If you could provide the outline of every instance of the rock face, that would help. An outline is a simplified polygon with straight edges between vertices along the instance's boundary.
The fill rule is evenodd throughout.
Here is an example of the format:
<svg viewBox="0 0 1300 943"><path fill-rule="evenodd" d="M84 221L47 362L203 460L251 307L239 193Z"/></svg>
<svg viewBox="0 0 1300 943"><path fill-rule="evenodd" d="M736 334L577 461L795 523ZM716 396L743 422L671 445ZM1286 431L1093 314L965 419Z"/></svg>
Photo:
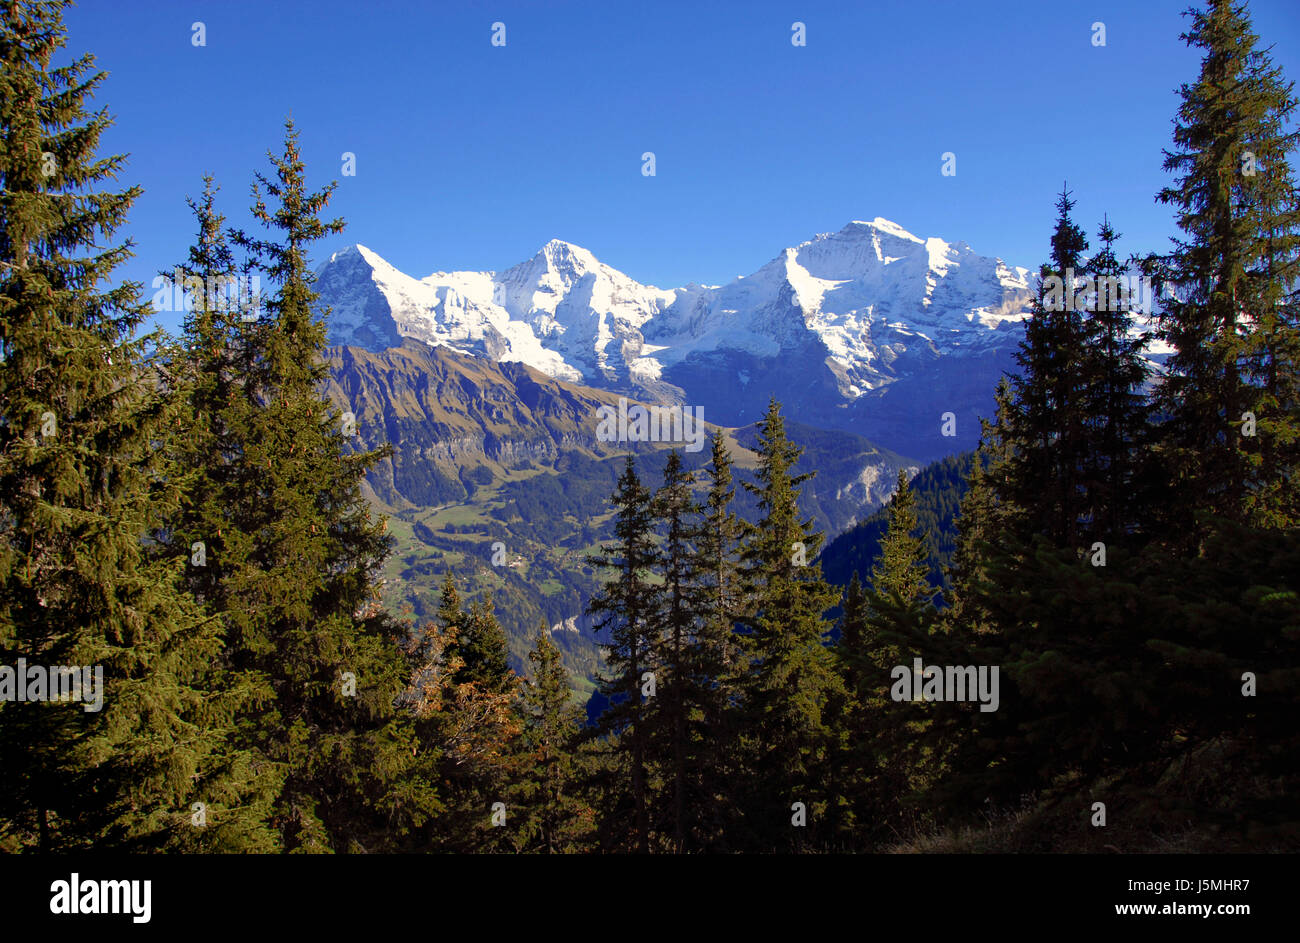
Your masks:
<svg viewBox="0 0 1300 943"><path fill-rule="evenodd" d="M328 393L341 409L354 413L358 435L367 447L392 444L393 454L374 469L369 478L376 497L393 507L424 506L464 500L472 489L473 479L532 462L552 462L564 451L580 451L592 455L615 454L612 446L596 440L594 412L614 396L561 383L519 363L498 363L409 339L378 353L355 347L332 348L328 353L331 370Z"/></svg>
<svg viewBox="0 0 1300 943"><path fill-rule="evenodd" d="M503 271L438 273L420 280L403 274L362 245L334 254L319 270L318 289L330 307L330 342L380 351L409 338L498 361L524 363L552 377L651 401L701 406L708 421L738 427L758 419L772 394L783 402L788 415L810 425L856 432L903 454L926 458L972 447L978 437L978 415L991 413L991 392L1020 338L1031 287L1028 271L976 253L965 243L918 237L879 217L786 249L751 275L722 286L693 285L667 291L638 283L580 247L554 239L530 259ZM949 411L957 417L955 438L941 436L941 415Z"/></svg>
<svg viewBox="0 0 1300 943"><path fill-rule="evenodd" d="M657 444L601 441L597 433L601 406L617 407L620 394L559 381L519 362L500 363L407 338L398 346L375 352L356 347L330 348L328 393L341 410L353 413L360 442L368 449L390 444L393 454L375 467L367 479L374 498L395 509L436 506L469 501L477 489L523 468L554 467L561 458L577 454L594 461L612 458L630 451L653 451L663 447ZM905 458L880 449L860 436L829 432L789 421L789 435L806 450L805 466L819 471L809 493L824 524L836 532L882 504L892 492L899 468L913 466ZM757 432L751 427L724 430L739 452L755 447ZM696 460L707 461L707 448Z"/></svg>

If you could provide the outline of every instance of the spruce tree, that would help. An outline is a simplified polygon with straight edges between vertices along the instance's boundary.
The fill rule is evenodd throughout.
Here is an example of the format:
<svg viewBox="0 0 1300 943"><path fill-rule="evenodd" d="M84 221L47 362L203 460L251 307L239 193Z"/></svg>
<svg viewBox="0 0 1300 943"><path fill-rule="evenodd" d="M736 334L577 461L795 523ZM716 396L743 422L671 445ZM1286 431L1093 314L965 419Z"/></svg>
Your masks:
<svg viewBox="0 0 1300 943"><path fill-rule="evenodd" d="M688 796L699 751L712 747L697 740L695 726L704 688L711 680L698 674L696 619L702 595L694 565L693 539L696 529L694 518L699 510L691 490L693 476L684 469L679 451L671 450L666 461L662 485L652 498L651 510L662 532L656 570L663 575L662 603L655 632L660 646L656 661L664 667L659 682L661 738L665 755L659 758L671 780L671 808L666 817L673 850L680 853L686 849L688 825L688 802L692 811L699 810L699 796Z"/></svg>
<svg viewBox="0 0 1300 943"><path fill-rule="evenodd" d="M918 526L915 497L906 470L900 470L895 489L889 505L889 519L886 537L881 543L879 560L872 570L871 592L867 605L879 611L887 602L909 607L928 604L935 592L927 580L929 551L924 537L917 534Z"/></svg>
<svg viewBox="0 0 1300 943"><path fill-rule="evenodd" d="M1056 545L1024 526L1016 496L1032 493L1031 482L1015 480L1025 467L1011 461L1017 414L1005 385L999 388L997 421L987 424L962 510L951 608L940 618L941 632L930 638L949 663L999 666L1000 709L986 714L970 704L929 712L923 790L932 807L952 813L973 812L987 802L1010 803L1028 795L1048 796L1063 783L1091 781L1113 767L1115 755L1126 755L1136 762L1159 738L1149 735L1150 712L1142 709L1158 674L1148 644L1152 620L1141 617L1140 565L1123 539L1106 541L1107 566L1094 566L1091 553L1081 560L1076 548ZM1086 418L1090 450L1105 446L1106 396L1094 390L1099 412ZM1080 535L1095 522L1109 520L1110 508L1098 502L1096 518L1082 517ZM1113 440L1121 456L1134 454L1134 438ZM1134 423L1118 427L1140 437L1140 409L1133 410ZM1105 495L1106 482L1092 482L1090 496ZM1135 511L1131 500L1124 500L1123 514Z"/></svg>
<svg viewBox="0 0 1300 943"><path fill-rule="evenodd" d="M518 851L551 854L582 850L581 844L591 826L591 810L581 795L577 740L582 723L582 710L574 703L568 677L562 664L560 650L551 639L549 630L543 625L529 654L530 677L524 686L520 706L524 721L520 773L512 793L513 805L519 809Z"/></svg>
<svg viewBox="0 0 1300 943"><path fill-rule="evenodd" d="M520 836L519 810L513 808L520 764L528 758L520 743L524 719L518 711L519 679L505 664L505 638L487 602L474 601L468 613L462 608L455 580L450 571L445 578L438 609L439 623L427 624L413 641L412 681L401 702L414 712L419 744L439 783L439 815L424 832L425 850L462 853L515 850ZM467 666L466 656L476 660Z"/></svg>
<svg viewBox="0 0 1300 943"><path fill-rule="evenodd" d="M741 558L744 576L752 593L753 613L745 618L752 637L751 665L743 683L751 787L745 803L758 848L793 849L815 845L829 810L832 789L826 789L835 733L826 707L833 698L842 696L842 685L824 638L831 627L823 614L837 603L837 595L825 582L815 558L824 537L799 512L800 485L812 477L812 473L796 474L793 469L802 451L787 438L779 404L773 399L759 429L757 483L744 486L757 497L761 520L747 527ZM796 803L802 803L807 825L797 825Z"/></svg>
<svg viewBox="0 0 1300 943"><path fill-rule="evenodd" d="M877 835L902 832L904 826L917 824L909 814L910 803L925 778L923 740L930 712L925 704L892 701L892 671L899 664L911 671L914 656L929 664L937 653L930 637L936 617L931 601L937 592L927 579L929 551L925 538L919 535L914 496L904 469L888 508L888 524L871 577L871 586L856 607L866 611L856 615L858 643L846 655L860 681L855 700L858 711L855 740L855 767L865 781L859 785L857 814Z"/></svg>
<svg viewBox="0 0 1300 943"><path fill-rule="evenodd" d="M476 683L486 692L500 693L514 689L518 680L508 665L508 647L505 633L496 618L490 593L482 600L474 600L464 618L457 639L457 653L464 663L457 677L458 683Z"/></svg>
<svg viewBox="0 0 1300 943"><path fill-rule="evenodd" d="M1272 727L1288 708L1244 695L1246 677L1259 677L1259 697L1285 699L1295 660L1293 648L1294 582L1286 576L1300 520L1300 307L1300 206L1291 161L1300 133L1291 127L1297 104L1296 92L1255 36L1244 4L1214 0L1189 13L1190 27L1180 38L1204 52L1198 77L1181 87L1173 149L1165 152L1165 169L1176 177L1157 200L1175 208L1181 234L1167 255L1147 259L1147 267L1169 291L1161 301L1162 336L1175 347L1157 391L1163 500L1158 507L1160 543L1143 553L1143 601L1152 600L1152 613L1139 615L1163 669L1143 691L1158 707L1167 736L1165 748L1182 772L1198 753L1235 754L1233 782L1275 782L1280 797L1295 781L1294 738ZM1238 811L1229 825L1240 828L1260 816L1294 831L1294 813L1260 808Z"/></svg>
<svg viewBox="0 0 1300 943"><path fill-rule="evenodd" d="M468 735L464 743L473 745L472 752L462 747L457 755L462 761L447 776L461 785L462 793L470 799L478 840L473 850L502 851L515 849L519 831L518 812L509 800L512 787L520 773L519 765L529 760L520 740L524 722L518 713L518 703L522 690L522 681L509 667L506 635L495 616L490 593L481 600L472 600L457 638L456 653L464 663L456 675L457 695L453 703L456 713L466 719L456 725ZM505 825L498 825L491 813L498 801L505 805Z"/></svg>
<svg viewBox="0 0 1300 943"><path fill-rule="evenodd" d="M1180 38L1205 53L1197 81L1182 85L1171 150L1166 150L1164 167L1177 178L1157 195L1160 202L1174 207L1181 232L1169 254L1148 260L1148 266L1171 294L1162 300L1162 336L1175 347L1158 397L1167 480L1166 537L1194 544L1205 533L1203 525L1188 519L1188 512L1202 511L1240 521L1248 517L1273 527L1297 523L1300 506L1300 320L1296 297L1300 287L1300 204L1290 162L1300 132L1287 128L1297 104L1293 86L1258 45L1245 6L1228 0L1210 0L1204 10L1190 10L1191 27Z"/></svg>
<svg viewBox="0 0 1300 943"><path fill-rule="evenodd" d="M952 566L946 623L949 628L977 634L994 630L986 607L980 604L982 597L989 591L988 566L992 558L1011 551L1009 536L1023 529L1023 512L1010 498L1015 412L1011 382L1003 376L995 390L995 419L981 419L982 431L956 521L958 531Z"/></svg>
<svg viewBox="0 0 1300 943"><path fill-rule="evenodd" d="M1029 551L1020 537L1029 530L1026 511L1015 501L1019 493L1013 487L1015 444L1018 440L1017 411L1011 382L1004 377L996 389L994 419L981 419L982 432L957 520L958 534L947 607L940 617L938 632L956 663L1001 666L1009 659L1008 626L1003 605L1004 587L1029 561ZM931 714L926 741L944 778L926 790L927 800L934 810L956 815L987 807L983 804L1001 786L1012 791L1019 771L1010 774L1004 757L1018 747L1013 710L1005 709L990 713L960 710ZM1003 670L1001 674L1002 702L1015 703L1011 680Z"/></svg>
<svg viewBox="0 0 1300 943"><path fill-rule="evenodd" d="M0 9L0 378L0 660L11 673L19 660L48 671L51 684L64 677L58 667L86 667L75 690L85 703L59 701L50 687L29 692L45 702L0 700L0 847L7 850L162 849L247 850L267 847L254 822L235 822L227 812L244 798L239 768L246 758L225 751L231 691L212 666L221 646L216 627L179 586L189 556L165 541L186 472L164 446L184 416L183 401L162 360L162 334L137 334L149 313L136 282L117 282L114 273L130 255L129 245L113 241L140 189L105 189L124 168L124 156L96 157L102 135L112 122L106 112L85 109L106 78L88 54L55 69L50 62L65 43L62 2L11 2ZM209 803L219 824L207 832L204 816ZM5 680L24 687L31 678L20 675Z"/></svg>
<svg viewBox="0 0 1300 943"><path fill-rule="evenodd" d="M266 676L255 668L237 666L225 648L230 632L228 583L251 544L251 536L240 532L229 511L242 497L239 486L240 445L230 431L241 427L251 404L239 393L243 372L241 330L251 310L252 299L240 290L241 280L215 204L217 187L208 175L200 199L188 201L199 228L186 262L164 275L160 296L185 299L183 343L169 349L166 365L184 409L176 427L182 432L170 438L168 451L179 469L180 506L170 521L166 540L183 556L190 556L183 584L222 633L223 653L211 663L212 670L229 690L223 698L209 697L211 708L222 707L232 717L254 714L275 696ZM207 791L220 792L219 781L244 781L247 794L223 807L210 804L206 814L211 824L202 834L207 838L238 827L259 836L273 848L279 839L269 825L272 803L282 787L284 770L232 735L223 741L227 755L222 763L209 763Z"/></svg>
<svg viewBox="0 0 1300 943"><path fill-rule="evenodd" d="M694 846L702 850L723 850L729 847L729 835L738 831L735 805L731 798L739 787L740 766L739 738L742 727L740 680L748 666L743 637L737 630L745 604L738 558L742 521L730 510L734 495L732 459L721 431L716 429L711 442L711 460L707 470L707 487L694 540L694 570L699 591L697 634L690 652L699 708L695 737L697 744L690 789L695 811Z"/></svg>
<svg viewBox="0 0 1300 943"><path fill-rule="evenodd" d="M461 604L458 586L453 573L449 570L444 577L443 585L440 594L436 616L446 630L454 629L456 638L462 629L466 616Z"/></svg>
<svg viewBox="0 0 1300 943"><path fill-rule="evenodd" d="M1088 443L1085 452L1081 485L1087 497L1082 540L1086 547L1097 540L1111 544L1127 540L1143 527L1146 505L1152 496L1144 491L1145 452L1149 439L1147 402L1143 388L1149 371L1142 356L1146 338L1133 335L1133 298L1125 285L1126 268L1114 251L1119 236L1106 218L1098 231L1099 251L1087 264L1098 285L1085 327L1082 375L1084 393L1080 405L1087 427Z"/></svg>
<svg viewBox="0 0 1300 943"><path fill-rule="evenodd" d="M601 547L603 552L589 556L589 565L612 572L610 578L590 601L586 610L597 617L595 631L609 633L606 660L609 676L601 680L600 690L609 702L598 721L596 731L610 741L618 761L618 774L628 778L608 797L601 825L605 843L647 854L651 848L648 740L658 707L654 698L643 697L644 673L658 673L658 589L650 579L658 556L654 541L650 494L636 473L634 458L629 454L612 498L615 511L614 544Z"/></svg>
<svg viewBox="0 0 1300 943"><path fill-rule="evenodd" d="M1074 290L1075 280L1085 275L1086 236L1069 215L1074 203L1064 188L1056 204L1058 215L1051 241L1050 262L1041 267L1038 296L1031 302L1031 316L1025 326L1025 337L1016 355L1020 372L1013 378L1016 438L1011 456L1013 493L1008 495L1025 512L1028 530L1024 535L1041 534L1054 544L1073 547L1077 543L1085 505L1081 495L1082 468L1087 449L1083 407L1084 314ZM1057 289L1048 288L1056 280Z"/></svg>
<svg viewBox="0 0 1300 943"><path fill-rule="evenodd" d="M845 681L850 691L857 691L861 677L861 665L865 660L862 646L867 636L866 615L866 597L858 574L855 570L843 599L840 637L835 651L843 659Z"/></svg>
<svg viewBox="0 0 1300 943"><path fill-rule="evenodd" d="M382 453L353 451L349 426L323 395L325 326L316 309L308 252L312 243L343 228L342 220L320 220L334 187L308 192L295 128L288 121L283 155L271 155L275 179L256 174L253 216L278 237L260 238L238 231L233 241L250 254L268 282L264 316L245 331L247 375L239 391L251 408L239 411L240 426L231 431L239 446L238 501L230 510L233 532L241 535L237 569L227 576L232 661L238 668L259 671L272 681L274 704L247 717L250 742L286 771L284 785L276 801L274 820L287 851L378 851L397 847L427 816L428 793L403 776L417 752L413 730L393 704L407 682L408 669L399 647L403 629L377 605L376 575L389 549L383 521L373 520L361 492L361 479Z"/></svg>
<svg viewBox="0 0 1300 943"><path fill-rule="evenodd" d="M1102 250L1085 263L1086 238L1069 216L1073 202L1065 191L1058 201L1051 256L1019 356L1021 371L1012 388L999 387L997 419L986 426L961 515L952 610L940 622L946 631L931 638L964 662L999 666L1003 701L1023 705L1019 714L982 715L967 709L932 713L930 768L941 768L940 751L946 751L968 793L1009 795L1043 786L1043 753L1071 739L1072 713L1038 699L1105 667L1099 652L1112 643L1131 656L1133 640L1118 640L1107 627L1088 633L1060 602L1092 594L1121 573L1090 566L1093 540L1101 540L1112 562L1138 525L1140 506L1134 495L1145 431L1145 412L1139 388L1144 372L1139 356L1140 344L1129 337L1131 323L1111 226L1102 226ZM1095 287L1073 295L1073 279L1084 272ZM1128 596L1129 586L1114 585L1113 601L1118 604ZM1048 278L1059 279L1059 293L1045 290ZM1113 606L1106 606L1108 620L1123 619ZM961 752L974 747L976 760ZM1072 711L1087 709L1072 701Z"/></svg>
<svg viewBox="0 0 1300 943"><path fill-rule="evenodd" d="M858 573L855 569L843 598L838 638L832 648L843 683L843 699L831 702L830 709L837 734L834 744L834 778L841 797L843 808L839 817L840 842L859 848L866 826L863 817L868 804L864 796L873 777L874 756L868 724L870 716L864 705L863 693L869 676L866 670L868 659L863 646L868 637L866 598Z"/></svg>

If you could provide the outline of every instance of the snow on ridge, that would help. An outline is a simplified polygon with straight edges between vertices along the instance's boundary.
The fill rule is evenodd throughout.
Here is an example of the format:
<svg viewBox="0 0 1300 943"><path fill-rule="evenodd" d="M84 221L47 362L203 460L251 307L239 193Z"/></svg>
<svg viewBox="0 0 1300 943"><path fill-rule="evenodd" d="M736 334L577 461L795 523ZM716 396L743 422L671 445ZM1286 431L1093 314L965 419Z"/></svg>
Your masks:
<svg viewBox="0 0 1300 943"><path fill-rule="evenodd" d="M1000 325L1023 318L1029 270L1009 267L1000 259L978 255L965 243L918 237L897 224L878 216L870 222L854 220L841 229L785 249L757 271L720 286L689 285L669 291L643 284L602 262L587 248L552 238L531 257L503 271L437 272L420 280L405 275L360 243L336 252L320 270L338 268L340 277L329 288L347 301L338 317L331 316L331 342L346 343L391 335L367 329L379 306L389 310L397 334L502 360L518 360L559 378L601 385L659 379L666 368L697 353L728 350L765 358L798 348L810 336L843 371L841 391L849 400L891 380L898 357L916 345L957 354L1007 342Z"/></svg>
<svg viewBox="0 0 1300 943"><path fill-rule="evenodd" d="M862 227L881 231L905 240L920 243L924 241L897 223L881 217L876 217L871 221L852 220L840 232L845 232L851 229Z"/></svg>

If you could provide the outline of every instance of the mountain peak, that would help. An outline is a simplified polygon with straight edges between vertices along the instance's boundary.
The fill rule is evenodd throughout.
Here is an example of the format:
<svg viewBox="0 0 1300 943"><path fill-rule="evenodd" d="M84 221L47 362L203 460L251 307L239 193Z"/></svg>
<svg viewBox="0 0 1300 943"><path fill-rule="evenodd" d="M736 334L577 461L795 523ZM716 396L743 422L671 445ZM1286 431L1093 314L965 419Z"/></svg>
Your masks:
<svg viewBox="0 0 1300 943"><path fill-rule="evenodd" d="M364 263L373 269L383 268L392 269L391 264L369 248L359 243L355 243L338 250L330 255L326 265L359 261Z"/></svg>
<svg viewBox="0 0 1300 943"><path fill-rule="evenodd" d="M979 411L990 409L987 393L1011 365L1031 296L1026 271L972 251L965 243L917 236L892 220L879 217L848 222L837 232L823 232L784 251L753 272L723 285L663 289L645 285L600 260L586 248L556 237L544 243L532 256L503 271L452 271L413 280L360 244L339 251L325 267L318 290L330 311L331 342L382 350L409 338L502 362L522 362L550 376L666 403L695 401L735 426L750 421L773 391L804 421L815 419L830 428L881 431L916 454L975 445ZM937 442L925 417L955 410L965 402L967 440Z"/></svg>
<svg viewBox="0 0 1300 943"><path fill-rule="evenodd" d="M325 264L332 264L346 259L352 256L357 256L363 247L358 244L353 244L347 246L332 253Z"/></svg>
<svg viewBox="0 0 1300 943"><path fill-rule="evenodd" d="M541 248L534 258L545 263L547 268L560 273L571 272L580 274L600 268L600 263L590 251L578 245L559 239L552 239Z"/></svg>
<svg viewBox="0 0 1300 943"><path fill-rule="evenodd" d="M868 230L876 232L883 233L920 244L924 241L898 224L882 217L877 217L870 221L853 220L848 223L841 232L846 234Z"/></svg>

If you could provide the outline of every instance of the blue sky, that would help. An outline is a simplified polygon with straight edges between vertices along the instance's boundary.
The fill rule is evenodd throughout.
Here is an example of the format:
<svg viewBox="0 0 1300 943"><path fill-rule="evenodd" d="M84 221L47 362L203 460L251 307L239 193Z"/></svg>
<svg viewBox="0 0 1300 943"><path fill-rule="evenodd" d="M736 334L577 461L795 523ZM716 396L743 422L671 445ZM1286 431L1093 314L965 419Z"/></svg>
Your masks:
<svg viewBox="0 0 1300 943"><path fill-rule="evenodd" d="M279 147L286 115L298 122L310 182L340 181L332 210L350 225L319 248L318 256L359 241L416 277L438 270L506 268L557 237L586 246L604 261L648 284L720 283L751 272L789 246L857 219L890 218L918 235L968 241L975 250L1034 268L1046 254L1055 194L1066 179L1079 201L1075 216L1091 231L1108 211L1129 250L1163 248L1173 229L1170 211L1154 203L1180 82L1194 80L1200 58L1178 40L1187 0L968 2L964 0L737 2L396 2L392 0L85 0L68 14L69 52L91 51L111 74L96 101L117 116L104 149L132 155L123 181L145 187L127 232L138 245L126 275L145 282L183 258L195 227L184 202L210 171L222 186L222 207L233 222L244 223L252 171L268 169L265 152ZM1300 2L1252 0L1255 28L1289 78L1300 79ZM341 176L343 152L356 154L356 176ZM806 47L790 43L795 21L806 23ZM956 176L941 175L943 153L956 154ZM505 47L491 45L493 22L505 23ZM1105 23L1106 46L1092 45L1093 22ZM641 174L645 151L656 154L656 176ZM206 27L206 47L191 43L196 20Z"/></svg>

